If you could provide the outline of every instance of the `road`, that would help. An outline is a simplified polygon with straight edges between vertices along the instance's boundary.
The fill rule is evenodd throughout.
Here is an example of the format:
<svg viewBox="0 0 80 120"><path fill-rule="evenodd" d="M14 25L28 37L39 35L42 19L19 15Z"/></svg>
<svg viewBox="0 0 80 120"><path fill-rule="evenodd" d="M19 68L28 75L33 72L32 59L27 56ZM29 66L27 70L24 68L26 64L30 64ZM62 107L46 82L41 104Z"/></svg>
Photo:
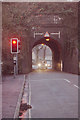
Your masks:
<svg viewBox="0 0 80 120"><path fill-rule="evenodd" d="M37 72L33 72L28 75L29 85L29 104L33 105L32 106L32 109L29 110L29 118L78 118L78 89L79 91L78 82L78 76L73 74L71 74L60 72L47 72L39 71Z"/></svg>

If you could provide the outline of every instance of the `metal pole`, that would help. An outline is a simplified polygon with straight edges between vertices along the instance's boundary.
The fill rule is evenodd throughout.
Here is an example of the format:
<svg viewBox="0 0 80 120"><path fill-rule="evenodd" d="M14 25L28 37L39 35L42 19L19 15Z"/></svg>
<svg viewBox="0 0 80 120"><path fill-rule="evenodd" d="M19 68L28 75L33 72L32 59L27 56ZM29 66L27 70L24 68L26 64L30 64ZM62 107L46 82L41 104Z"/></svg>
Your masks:
<svg viewBox="0 0 80 120"><path fill-rule="evenodd" d="M16 54L16 74L18 74L18 54Z"/></svg>
<svg viewBox="0 0 80 120"><path fill-rule="evenodd" d="M14 79L16 75L16 65L14 63Z"/></svg>
<svg viewBox="0 0 80 120"><path fill-rule="evenodd" d="M15 53L13 57L14 67L14 79L16 75L16 56Z"/></svg>

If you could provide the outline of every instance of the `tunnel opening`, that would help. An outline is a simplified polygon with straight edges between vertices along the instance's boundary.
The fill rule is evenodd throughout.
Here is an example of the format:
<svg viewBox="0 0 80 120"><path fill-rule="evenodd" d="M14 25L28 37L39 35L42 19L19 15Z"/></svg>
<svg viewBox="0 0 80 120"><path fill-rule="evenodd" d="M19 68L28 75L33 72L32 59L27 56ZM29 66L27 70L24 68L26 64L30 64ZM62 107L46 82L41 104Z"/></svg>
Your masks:
<svg viewBox="0 0 80 120"><path fill-rule="evenodd" d="M60 43L56 40L51 38L45 39L47 38L41 38L41 39L35 42L32 49L32 68L33 70L34 62L35 61L36 61L37 65L35 68L35 69L39 69L37 68L41 66L41 62L40 60L38 61L38 53L42 48L43 50L42 55L43 53L43 58L41 58L39 59L43 59L42 63L44 63L47 67L47 62L45 58L46 58L46 53L45 52L46 50L44 49L48 48L48 53L50 50L50 59L48 56L49 60L49 63L51 68L49 69L56 71L63 71L63 64L61 54L61 47ZM36 48L37 50L36 55L34 51L35 51ZM41 57L41 55L39 56ZM36 58L37 60L35 60Z"/></svg>
<svg viewBox="0 0 80 120"><path fill-rule="evenodd" d="M52 68L52 50L46 45L42 43L43 44L39 44L35 46L32 50L32 69L35 70L51 70Z"/></svg>

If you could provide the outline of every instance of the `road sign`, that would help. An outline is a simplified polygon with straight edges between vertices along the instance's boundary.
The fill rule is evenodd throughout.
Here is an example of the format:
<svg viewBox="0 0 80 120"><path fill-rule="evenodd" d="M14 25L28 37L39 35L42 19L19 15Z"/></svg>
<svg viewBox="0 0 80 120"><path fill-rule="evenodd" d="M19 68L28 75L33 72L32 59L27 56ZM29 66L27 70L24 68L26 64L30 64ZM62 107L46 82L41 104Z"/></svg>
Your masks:
<svg viewBox="0 0 80 120"><path fill-rule="evenodd" d="M47 31L44 35L44 37L50 37L49 33Z"/></svg>
<svg viewBox="0 0 80 120"><path fill-rule="evenodd" d="M47 31L44 35L44 36L47 42L48 41L50 40L50 36L48 32Z"/></svg>

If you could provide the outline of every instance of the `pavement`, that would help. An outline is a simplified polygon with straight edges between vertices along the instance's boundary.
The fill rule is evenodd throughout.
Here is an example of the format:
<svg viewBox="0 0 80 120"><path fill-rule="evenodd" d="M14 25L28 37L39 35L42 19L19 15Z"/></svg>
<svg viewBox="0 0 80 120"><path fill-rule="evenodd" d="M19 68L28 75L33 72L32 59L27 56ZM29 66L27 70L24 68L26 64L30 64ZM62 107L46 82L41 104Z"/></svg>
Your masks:
<svg viewBox="0 0 80 120"><path fill-rule="evenodd" d="M50 72L44 71L46 72L40 71L36 71L38 72L33 72L28 75L29 87L29 96L28 100L29 102L32 107L32 109L29 109L28 112L29 112L28 117L31 118L78 118L78 92L80 89L78 85L78 75L65 73L63 72Z"/></svg>
<svg viewBox="0 0 80 120"><path fill-rule="evenodd" d="M22 95L23 90L25 81L25 79L24 75L17 75L15 79L14 80L13 76L4 76L2 79L2 118L14 118L18 116L19 109Z"/></svg>

